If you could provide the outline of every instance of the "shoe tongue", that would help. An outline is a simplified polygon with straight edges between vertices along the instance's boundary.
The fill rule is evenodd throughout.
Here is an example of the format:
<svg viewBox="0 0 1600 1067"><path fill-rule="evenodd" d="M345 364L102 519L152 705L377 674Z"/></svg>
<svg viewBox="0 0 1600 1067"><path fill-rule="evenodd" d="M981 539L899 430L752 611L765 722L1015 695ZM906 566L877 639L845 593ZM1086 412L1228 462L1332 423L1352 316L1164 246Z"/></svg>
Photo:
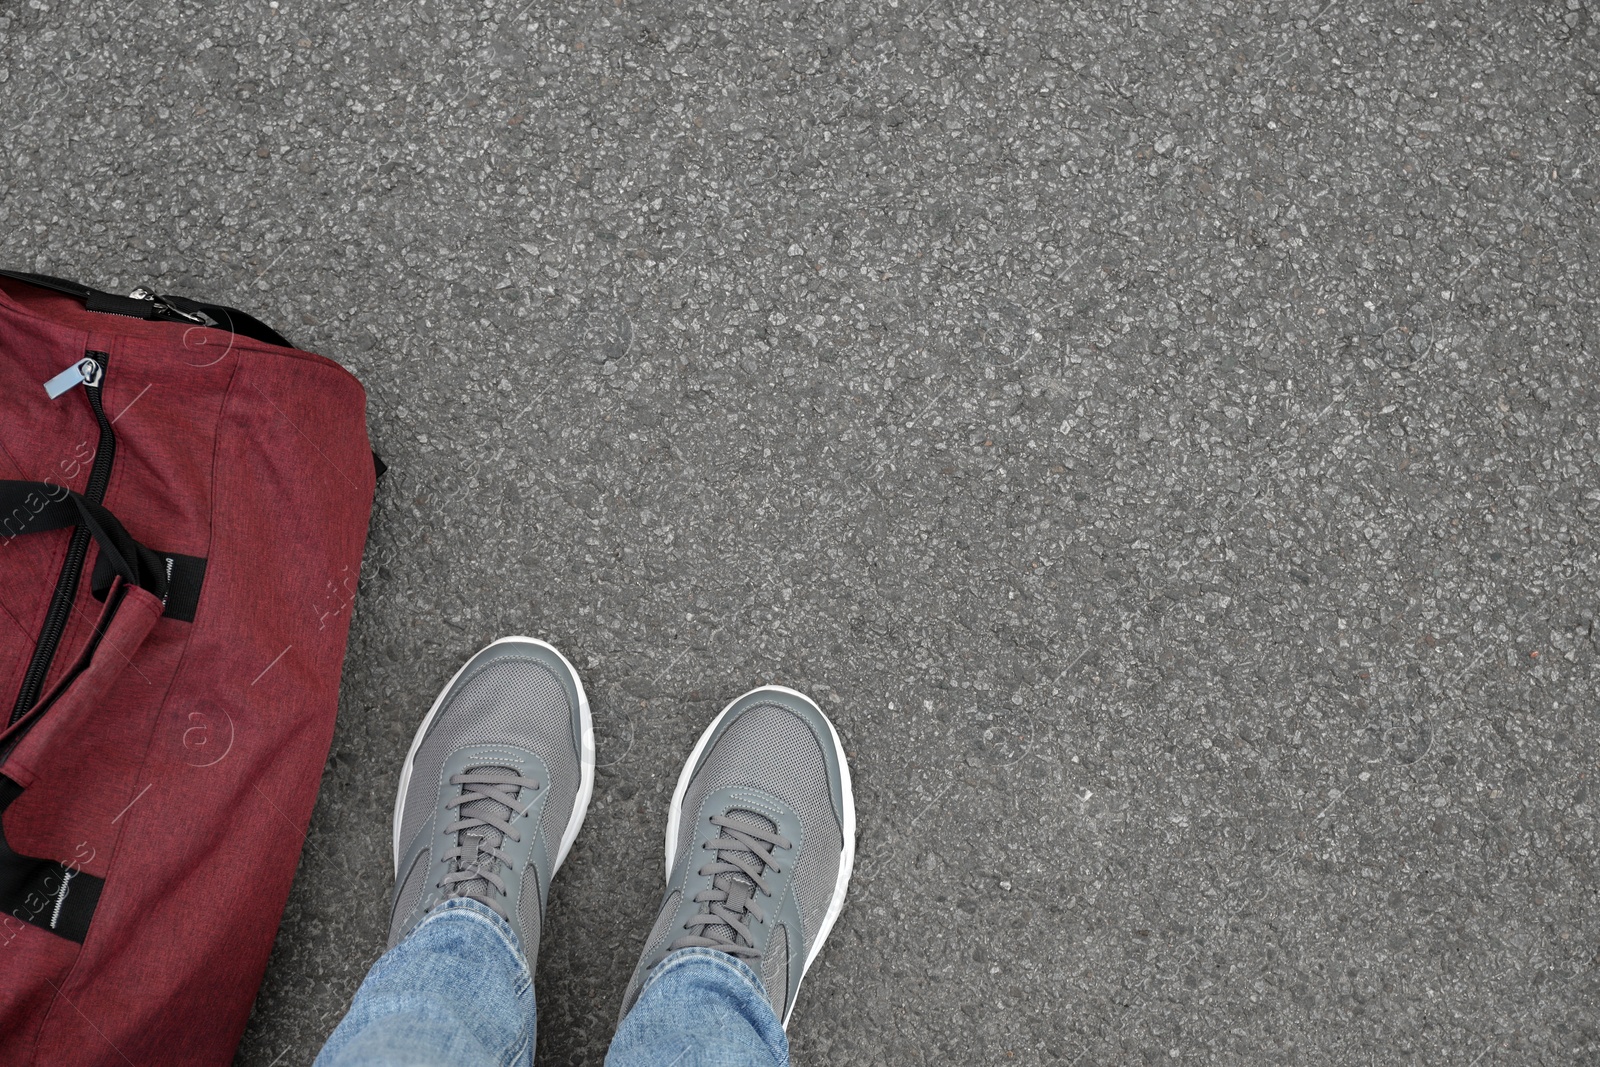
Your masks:
<svg viewBox="0 0 1600 1067"><path fill-rule="evenodd" d="M753 881L740 872L718 874L713 880L713 887L728 894L725 907L736 913L742 913L758 892ZM747 824L776 832L776 823L766 816L748 810L737 809L726 812L726 816ZM725 861L740 860L759 872L765 866L754 854L742 848L718 850L718 856ZM743 942L731 927L721 924L703 928L702 936L730 943ZM719 839L732 839L734 834L724 827Z"/></svg>
<svg viewBox="0 0 1600 1067"><path fill-rule="evenodd" d="M477 860L470 854L457 861L459 870L469 870L476 862L481 862L484 868L492 870L498 862L488 855L488 850L499 847L504 835L492 826L482 825L457 833L457 843L459 847L484 850L481 861ZM507 821L508 810L505 804L486 799L478 799L458 808L462 819L495 819L502 822ZM491 888L487 880L475 879L455 884L453 888L458 895L486 894ZM493 766L469 767L466 773L519 774L516 768ZM473 786L460 786L463 793Z"/></svg>

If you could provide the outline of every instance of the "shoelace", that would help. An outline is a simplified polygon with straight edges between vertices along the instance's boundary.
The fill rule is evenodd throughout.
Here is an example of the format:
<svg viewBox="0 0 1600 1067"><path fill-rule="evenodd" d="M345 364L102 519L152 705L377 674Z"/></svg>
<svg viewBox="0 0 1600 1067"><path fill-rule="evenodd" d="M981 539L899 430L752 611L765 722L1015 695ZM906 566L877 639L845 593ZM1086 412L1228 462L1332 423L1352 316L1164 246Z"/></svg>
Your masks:
<svg viewBox="0 0 1600 1067"><path fill-rule="evenodd" d="M771 897L771 889L762 876L764 872L783 873L774 858L773 848L792 849L792 843L782 835L749 821L720 815L712 817L711 823L724 831L723 835L703 843L703 848L717 852L717 858L699 869L700 876L713 875L713 886L695 895L694 901L703 905L701 912L685 922L685 929L699 931L677 939L670 948L705 947L750 960L761 957L747 919L764 923L768 914L755 899L755 892ZM733 939L709 935L724 926L734 934Z"/></svg>
<svg viewBox="0 0 1600 1067"><path fill-rule="evenodd" d="M442 856L454 868L437 883L450 898L463 897L486 904L509 922L511 918L500 898L507 896L507 886L498 871L511 866L512 861L500 847L504 841L518 842L522 839L508 820L525 812L532 802L518 803L518 790L538 791L539 783L502 768L479 767L449 777L449 785L462 787L460 795L447 801L444 807L457 810L457 820L445 828L445 833L457 834L457 845ZM481 801L488 801L493 807L481 805L470 813L464 808ZM472 884L480 882L487 888L479 889ZM491 842L490 831L498 834Z"/></svg>

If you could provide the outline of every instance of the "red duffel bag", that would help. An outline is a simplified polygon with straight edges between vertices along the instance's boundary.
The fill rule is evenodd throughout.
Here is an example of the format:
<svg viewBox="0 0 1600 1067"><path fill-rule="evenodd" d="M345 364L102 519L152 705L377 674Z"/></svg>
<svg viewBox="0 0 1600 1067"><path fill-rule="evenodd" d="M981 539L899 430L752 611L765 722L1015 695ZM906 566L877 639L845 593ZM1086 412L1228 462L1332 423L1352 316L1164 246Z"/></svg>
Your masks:
<svg viewBox="0 0 1600 1067"><path fill-rule="evenodd" d="M300 853L333 729L343 654L377 474L365 427L364 392L354 377L327 358L296 350L264 324L232 309L142 291L124 298L38 275L0 272L0 828L0 1061L8 1066L227 1064L233 1056L262 977Z"/></svg>

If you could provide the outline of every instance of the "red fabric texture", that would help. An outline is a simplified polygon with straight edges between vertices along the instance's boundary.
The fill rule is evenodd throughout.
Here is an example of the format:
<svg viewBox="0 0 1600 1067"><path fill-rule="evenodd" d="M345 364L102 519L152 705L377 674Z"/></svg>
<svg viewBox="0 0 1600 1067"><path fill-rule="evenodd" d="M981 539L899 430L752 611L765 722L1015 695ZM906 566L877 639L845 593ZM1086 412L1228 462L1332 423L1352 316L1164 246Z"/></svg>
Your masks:
<svg viewBox="0 0 1600 1067"><path fill-rule="evenodd" d="M24 855L68 862L106 882L82 946L27 922L0 915L0 1063L46 1067L230 1063L260 983L301 850L333 729L341 669L375 483L361 385L330 359L209 329L90 313L72 298L0 280L0 478L85 488L100 432L82 385L51 401L42 384L92 350L108 353L101 398L117 442L105 503L136 540L155 550L208 560L194 621L165 618L154 595L118 584L102 606L89 587L97 550L91 547L73 610L45 687L58 693L46 708L0 737L0 773L25 788L1 817L8 846ZM71 535L65 530L0 538L0 729L20 689Z"/></svg>

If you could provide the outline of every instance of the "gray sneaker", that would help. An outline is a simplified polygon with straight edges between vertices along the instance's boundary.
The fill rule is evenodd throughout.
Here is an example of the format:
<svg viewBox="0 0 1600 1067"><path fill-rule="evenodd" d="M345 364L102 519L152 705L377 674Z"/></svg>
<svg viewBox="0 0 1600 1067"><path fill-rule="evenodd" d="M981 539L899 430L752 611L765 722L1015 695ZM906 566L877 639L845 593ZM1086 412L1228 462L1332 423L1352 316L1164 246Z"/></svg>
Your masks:
<svg viewBox="0 0 1600 1067"><path fill-rule="evenodd" d="M514 927L531 969L536 962L540 927L551 881L583 824L594 781L594 740L588 701L573 666L548 643L524 637L506 637L477 652L450 680L419 727L402 768L395 810L393 843L396 878L389 942L392 948L435 906L451 898L470 898L489 906Z"/></svg>
<svg viewBox="0 0 1600 1067"><path fill-rule="evenodd" d="M854 861L855 819L850 773L838 734L812 700L788 688L770 686L756 689L732 702L702 735L680 775L669 812L666 840L667 887L659 916L623 1000L623 1016L632 1007L651 969L672 951L690 946L724 951L758 972L776 1013L786 1026L801 983L842 909Z"/></svg>

